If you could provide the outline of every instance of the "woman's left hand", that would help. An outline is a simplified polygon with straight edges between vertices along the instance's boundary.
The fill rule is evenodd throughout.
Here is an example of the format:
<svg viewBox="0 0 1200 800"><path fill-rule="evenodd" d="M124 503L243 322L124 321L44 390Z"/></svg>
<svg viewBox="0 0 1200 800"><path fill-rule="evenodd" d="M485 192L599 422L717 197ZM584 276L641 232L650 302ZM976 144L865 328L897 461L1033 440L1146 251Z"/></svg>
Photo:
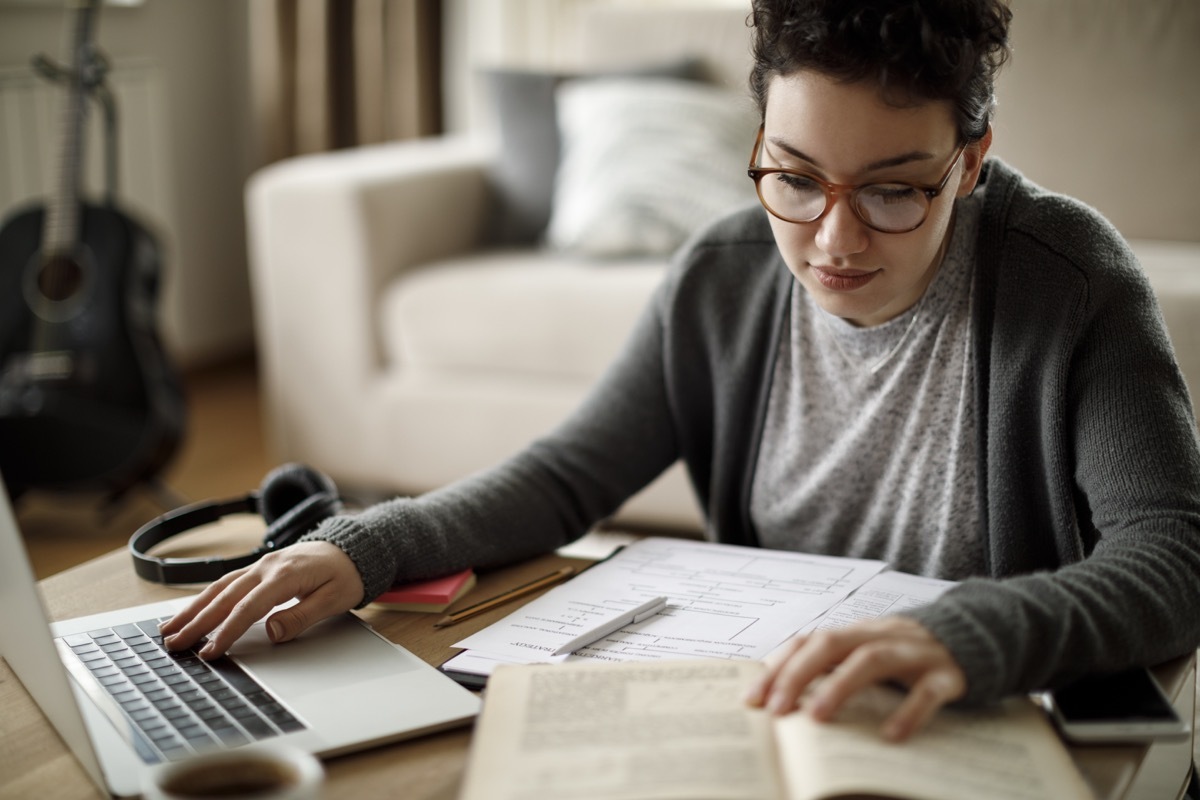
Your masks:
<svg viewBox="0 0 1200 800"><path fill-rule="evenodd" d="M943 706L963 696L966 690L966 677L949 651L920 623L895 615L831 631L820 631L793 639L769 664L768 672L747 694L746 701L780 716L796 709L809 684L820 676L826 676L804 701L802 710L821 722L831 720L848 698L869 685L887 682L900 683L909 689L906 697L881 728L884 738L902 742L924 725Z"/></svg>

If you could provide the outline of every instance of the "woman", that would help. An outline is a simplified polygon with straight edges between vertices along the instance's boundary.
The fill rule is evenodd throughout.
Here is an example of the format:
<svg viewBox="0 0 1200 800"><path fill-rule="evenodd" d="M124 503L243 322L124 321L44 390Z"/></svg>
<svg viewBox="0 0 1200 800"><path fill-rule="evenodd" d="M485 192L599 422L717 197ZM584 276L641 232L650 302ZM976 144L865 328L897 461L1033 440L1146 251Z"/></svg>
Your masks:
<svg viewBox="0 0 1200 800"><path fill-rule="evenodd" d="M888 681L908 686L908 698L885 725L884 735L902 740L946 702L975 704L1068 681L1085 673L1159 662L1195 649L1200 640L1200 558L1200 461L1190 403L1149 286L1119 235L1090 208L1037 188L998 160L988 160L994 75L1006 56L1009 11L996 0L762 1L754 3L755 65L751 83L764 121L750 164L763 203L717 222L682 250L624 350L582 407L559 429L492 471L415 499L398 499L325 523L302 542L214 584L163 629L178 648L213 630L204 655L218 655L272 606L296 596L302 601L267 622L275 642L293 637L317 620L368 601L393 582L503 564L546 552L579 535L681 457L708 517L708 535L717 541L882 559L897 569L963 581L930 606L874 622L796 640L747 699L782 714L794 709L814 677L829 674L804 704L817 719L830 718L846 698L867 684Z"/></svg>

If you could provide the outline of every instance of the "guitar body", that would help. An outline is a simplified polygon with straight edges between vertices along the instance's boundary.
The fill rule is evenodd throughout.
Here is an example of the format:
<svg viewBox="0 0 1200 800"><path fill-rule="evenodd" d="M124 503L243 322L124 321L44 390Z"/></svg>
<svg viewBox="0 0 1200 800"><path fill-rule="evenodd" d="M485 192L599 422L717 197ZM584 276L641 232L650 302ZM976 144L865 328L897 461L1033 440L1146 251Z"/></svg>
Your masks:
<svg viewBox="0 0 1200 800"><path fill-rule="evenodd" d="M48 257L42 250L47 213L41 206L14 214L0 230L0 474L14 495L27 488L62 490L99 489L119 495L137 483L153 478L176 451L183 434L185 413L181 387L162 350L155 325L160 263L156 240L139 224L111 207L80 203L78 235L69 251Z"/></svg>

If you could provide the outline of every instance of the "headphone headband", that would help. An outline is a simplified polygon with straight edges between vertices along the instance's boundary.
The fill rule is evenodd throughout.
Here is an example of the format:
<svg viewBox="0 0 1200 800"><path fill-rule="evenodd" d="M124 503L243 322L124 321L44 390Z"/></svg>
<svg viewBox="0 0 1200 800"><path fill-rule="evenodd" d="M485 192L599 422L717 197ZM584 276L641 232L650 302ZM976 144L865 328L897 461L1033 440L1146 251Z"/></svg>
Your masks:
<svg viewBox="0 0 1200 800"><path fill-rule="evenodd" d="M274 470L265 478L261 490L236 498L194 503L166 513L140 527L129 540L129 548L136 574L148 581L167 584L186 584L210 582L232 571L252 564L270 552L288 546L316 527L323 520L343 510L336 488L329 478L303 465L289 464ZM262 546L249 553L229 558L162 558L149 555L150 549L172 537L197 527L217 522L223 517L239 513L261 513L268 525Z"/></svg>

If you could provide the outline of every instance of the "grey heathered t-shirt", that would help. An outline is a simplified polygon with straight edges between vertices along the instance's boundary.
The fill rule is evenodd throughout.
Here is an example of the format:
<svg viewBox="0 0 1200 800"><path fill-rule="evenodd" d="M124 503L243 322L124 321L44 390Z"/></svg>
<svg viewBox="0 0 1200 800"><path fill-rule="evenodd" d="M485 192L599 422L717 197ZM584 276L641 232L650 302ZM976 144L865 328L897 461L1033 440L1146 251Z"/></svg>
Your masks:
<svg viewBox="0 0 1200 800"><path fill-rule="evenodd" d="M751 515L762 547L886 560L893 569L956 580L986 572L979 528L977 457L970 315L974 273L972 255L982 198L976 195L959 200L950 242L938 272L921 301L909 311L880 326L860 328L822 310L798 283L793 286L787 333L781 340L751 496Z"/></svg>

